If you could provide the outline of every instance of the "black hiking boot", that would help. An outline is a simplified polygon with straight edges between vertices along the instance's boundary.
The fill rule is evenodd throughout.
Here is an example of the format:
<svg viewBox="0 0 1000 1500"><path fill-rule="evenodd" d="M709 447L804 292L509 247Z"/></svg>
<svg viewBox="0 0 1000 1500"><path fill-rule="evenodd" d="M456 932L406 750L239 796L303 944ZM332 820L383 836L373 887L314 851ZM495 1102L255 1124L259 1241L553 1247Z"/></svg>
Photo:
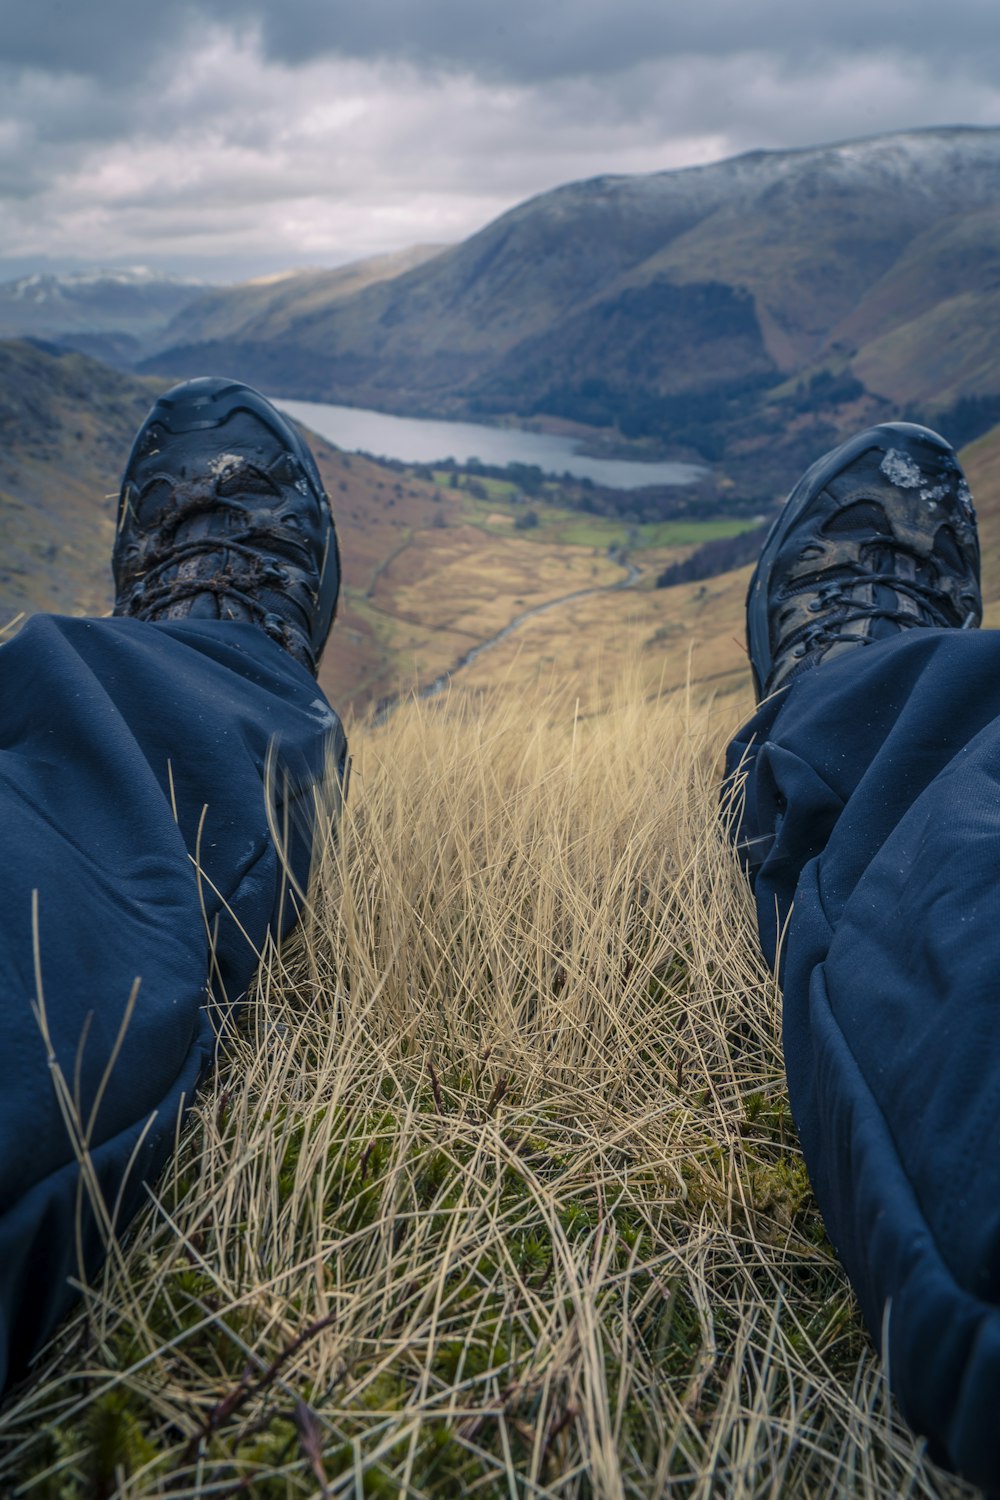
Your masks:
<svg viewBox="0 0 1000 1500"><path fill-rule="evenodd" d="M114 613L149 621L188 618L249 621L257 625L314 674L335 613L339 584L339 554L330 506L314 460L302 438L262 395L245 385L215 376L183 382L158 399L137 434L123 477L112 563L116 589Z"/></svg>
<svg viewBox="0 0 1000 1500"><path fill-rule="evenodd" d="M889 423L869 429L838 447L811 467L795 487L767 535L747 596L747 642L758 702L805 671L856 646L872 644L914 626L978 627L982 616L976 519L968 485L950 444L929 429L910 423Z"/></svg>

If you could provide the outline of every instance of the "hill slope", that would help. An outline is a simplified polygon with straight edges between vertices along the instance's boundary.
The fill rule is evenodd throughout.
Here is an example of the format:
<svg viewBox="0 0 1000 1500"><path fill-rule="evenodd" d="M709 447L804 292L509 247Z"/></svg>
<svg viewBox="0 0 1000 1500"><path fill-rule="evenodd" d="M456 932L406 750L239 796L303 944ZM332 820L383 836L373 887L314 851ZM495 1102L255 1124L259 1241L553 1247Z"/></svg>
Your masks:
<svg viewBox="0 0 1000 1500"><path fill-rule="evenodd" d="M155 368L182 373L220 363L282 393L415 412L549 414L617 428L626 435L761 464L776 445L797 461L796 435L822 419L847 426L913 401L943 408L960 396L1000 390L986 329L995 325L999 265L1000 130L954 129L915 132L802 151L758 152L708 166L637 177L606 177L568 185L522 204L465 242L406 273L345 298L272 309L207 338L181 314L172 327L175 343L155 356Z"/></svg>
<svg viewBox="0 0 1000 1500"><path fill-rule="evenodd" d="M309 319L313 314L382 281L397 277L442 253L440 246L415 246L400 252L369 258L330 270L307 270L265 277L240 285L215 288L188 302L161 332L160 342L169 346L176 343L201 343L236 338L258 342L283 337L289 326Z"/></svg>
<svg viewBox="0 0 1000 1500"><path fill-rule="evenodd" d="M433 679L522 612L582 589L615 583L628 575L606 552L611 537L624 538L625 526L584 517L584 538L549 538L543 526L528 536L512 527L513 518L457 489L445 488L340 452L313 434L309 438L332 501L344 560L343 590L335 633L322 665L321 683L337 706L360 708L409 686ZM0 345L0 626L21 612L108 613L112 604L110 564L120 472L134 435L152 400L157 385L116 372L81 355L15 342Z"/></svg>
<svg viewBox="0 0 1000 1500"><path fill-rule="evenodd" d="M582 710L594 709L627 662L645 692L683 685L690 674L702 692L749 693L743 643L743 606L749 567L671 589L655 589L658 571L690 541L685 528L650 528L659 543L630 553L640 572L629 588L619 552L628 528L600 518L565 514L526 532L518 529L502 495L478 501L464 491L430 483L345 453L309 435L335 511L345 564L340 613L319 679L335 705L360 710L403 689L432 682L513 621L516 627L462 667L453 680L458 690L474 692L504 684L513 693L546 676L577 681ZM21 611L108 612L112 602L109 566L120 468L155 388L76 354L47 352L25 343L0 344L0 625ZM980 517L987 625L1000 625L1000 427L962 452Z"/></svg>
<svg viewBox="0 0 1000 1500"><path fill-rule="evenodd" d="M155 387L79 354L41 349L25 341L0 342L0 625L21 611L47 610L71 613L105 613L111 606L110 562L120 470L136 429L149 407Z"/></svg>

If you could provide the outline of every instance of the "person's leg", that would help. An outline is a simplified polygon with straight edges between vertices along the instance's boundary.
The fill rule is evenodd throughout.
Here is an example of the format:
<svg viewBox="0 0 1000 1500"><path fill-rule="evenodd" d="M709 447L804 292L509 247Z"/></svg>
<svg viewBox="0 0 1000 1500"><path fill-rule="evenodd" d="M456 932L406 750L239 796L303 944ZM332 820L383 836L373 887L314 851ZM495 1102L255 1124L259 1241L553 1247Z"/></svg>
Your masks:
<svg viewBox="0 0 1000 1500"><path fill-rule="evenodd" d="M0 652L0 835L5 876L0 958L4 1003L0 1011L0 1386L17 1374L73 1299L68 1279L92 1274L104 1252L109 1225L120 1231L141 1203L175 1140L179 1112L191 1102L229 1009L245 992L266 937L290 928L308 871L317 800L347 759L343 732L310 671L333 609L315 630L321 570L332 555L327 502L295 467L304 446L255 395L223 381L183 386L155 408L140 434L156 466L122 491L133 517L122 525L118 553L119 613L146 617L90 620L36 616ZM198 490L188 435L193 412L201 455L226 454ZM273 597L273 557L299 571L287 606ZM171 511L164 545L163 508ZM268 547L263 566L254 543Z"/></svg>
<svg viewBox="0 0 1000 1500"><path fill-rule="evenodd" d="M750 637L758 689L779 686L729 748L729 772L744 776L742 816L735 831L753 881L762 946L772 964L781 938L785 1053L792 1107L826 1227L856 1289L872 1336L887 1354L890 1382L913 1428L928 1437L933 1455L987 1487L1000 1483L1000 1154L1000 988L1000 633L912 626L961 625L979 565L958 483L944 496L933 483L904 485L896 498L871 477L926 467L918 443L911 449L888 431L868 468L851 452L813 479L756 572L750 596L771 601ZM908 621L888 578L897 560L914 611ZM894 506L910 499L922 505L909 530L895 523ZM934 547L952 575L936 598ZM828 537L842 550L853 530L854 557L828 555ZM837 494L823 515L821 491L832 482Z"/></svg>

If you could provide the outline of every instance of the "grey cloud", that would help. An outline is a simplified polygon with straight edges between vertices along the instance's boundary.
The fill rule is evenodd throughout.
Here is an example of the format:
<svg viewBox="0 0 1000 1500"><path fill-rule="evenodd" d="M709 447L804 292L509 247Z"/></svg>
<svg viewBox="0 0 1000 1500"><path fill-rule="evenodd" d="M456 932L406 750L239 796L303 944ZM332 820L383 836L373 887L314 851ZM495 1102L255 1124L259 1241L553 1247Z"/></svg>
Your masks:
<svg viewBox="0 0 1000 1500"><path fill-rule="evenodd" d="M457 240L518 200L574 178L610 172L654 171L756 147L798 146L916 125L1000 120L1000 97L992 55L993 12L980 0L955 0L945 18L925 0L884 0L863 14L858 0L816 10L797 0L616 0L518 0L502 11L477 0L281 0L166 0L141 12L133 0L38 0L22 10L0 0L0 210L5 218L2 253L205 266L216 256L233 274L337 261L422 240ZM981 41L978 75L960 54Z"/></svg>
<svg viewBox="0 0 1000 1500"><path fill-rule="evenodd" d="M924 56L937 49L943 63L956 55L986 67L997 51L996 0L956 0L946 7L915 4L915 0L844 0L816 6L805 0L700 0L694 4L669 0L510 0L502 7L469 0L342 0L288 0L285 4L234 6L227 0L212 0L214 13L253 14L259 19L269 50L289 60L303 61L319 47L356 56L403 56L421 63L463 68L482 75L534 82L549 78L610 74L655 57L672 58L685 54L723 55L748 51L776 51L791 56L812 56L823 50L854 53L883 49Z"/></svg>
<svg viewBox="0 0 1000 1500"><path fill-rule="evenodd" d="M913 0L847 0L817 7L799 0L699 0L698 4L658 0L509 0L502 7L473 0L192 0L137 7L134 0L33 0L0 0L4 62L119 81L180 66L206 23L260 28L266 53L287 62L302 63L330 54L359 58L397 58L497 79L528 82L618 72L654 57L774 50L789 58L890 49L902 56L937 56L943 66L958 58L982 77L995 65L998 47L995 0L954 0L947 6L916 5Z"/></svg>
<svg viewBox="0 0 1000 1500"><path fill-rule="evenodd" d="M160 4L137 8L133 0L97 0L85 5L76 0L40 0L25 5L19 0L0 0L0 60L7 70L26 68L47 72L82 74L117 81L138 67L144 71L164 46L176 40L196 13L192 6Z"/></svg>

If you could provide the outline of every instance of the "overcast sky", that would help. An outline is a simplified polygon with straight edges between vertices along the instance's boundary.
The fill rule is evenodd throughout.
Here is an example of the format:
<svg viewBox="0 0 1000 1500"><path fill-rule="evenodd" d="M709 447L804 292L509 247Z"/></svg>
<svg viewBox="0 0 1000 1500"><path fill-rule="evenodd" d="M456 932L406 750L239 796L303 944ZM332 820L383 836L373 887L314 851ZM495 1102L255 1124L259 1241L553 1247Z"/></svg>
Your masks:
<svg viewBox="0 0 1000 1500"><path fill-rule="evenodd" d="M609 172L642 172L700 163L756 147L791 147L934 124L1000 124L1000 32L996 0L733 0L188 0L0 0L0 278L35 269L137 264L227 281L303 265L328 265L416 243L457 241L521 199L562 182Z"/></svg>

